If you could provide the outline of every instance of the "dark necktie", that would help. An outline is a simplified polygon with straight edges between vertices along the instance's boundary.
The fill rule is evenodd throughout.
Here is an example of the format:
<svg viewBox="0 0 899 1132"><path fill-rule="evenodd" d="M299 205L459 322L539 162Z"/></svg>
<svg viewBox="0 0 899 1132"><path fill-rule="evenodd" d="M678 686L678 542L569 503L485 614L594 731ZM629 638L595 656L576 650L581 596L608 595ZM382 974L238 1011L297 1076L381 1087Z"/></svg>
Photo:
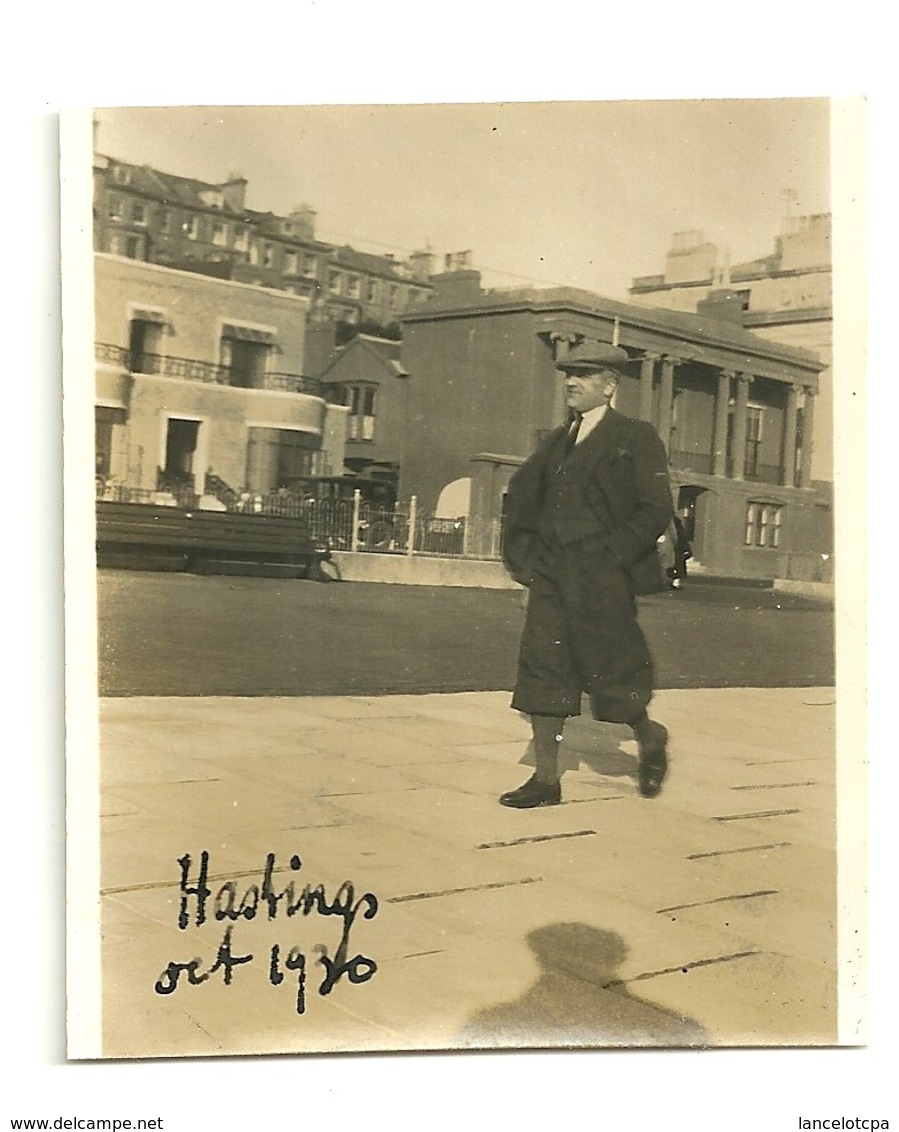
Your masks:
<svg viewBox="0 0 899 1132"><path fill-rule="evenodd" d="M575 446L581 421L581 416L576 415L569 426L565 442L564 453L564 457L567 457L573 450Z"/></svg>

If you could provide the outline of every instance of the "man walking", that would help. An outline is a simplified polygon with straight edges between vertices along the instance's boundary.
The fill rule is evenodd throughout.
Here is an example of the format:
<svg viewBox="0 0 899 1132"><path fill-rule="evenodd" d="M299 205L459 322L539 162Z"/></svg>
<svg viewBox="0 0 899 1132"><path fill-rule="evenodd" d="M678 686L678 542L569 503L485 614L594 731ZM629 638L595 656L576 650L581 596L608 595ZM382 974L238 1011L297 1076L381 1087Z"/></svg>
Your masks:
<svg viewBox="0 0 899 1132"><path fill-rule="evenodd" d="M529 588L527 615L521 641L513 708L531 717L536 766L534 775L524 785L499 797L503 805L520 808L559 804L561 797L558 749L565 718L580 714L581 693L589 694L594 719L629 724L639 745L639 789L646 798L658 795L667 771L667 730L646 715L653 688L652 660L637 618L635 594L665 589L655 543L673 517L665 448L651 425L621 415L609 406L628 358L624 350L606 344L584 343L572 349L559 366L565 373L566 402L574 415L570 425L555 430L513 476L507 495L504 558L511 575Z"/></svg>

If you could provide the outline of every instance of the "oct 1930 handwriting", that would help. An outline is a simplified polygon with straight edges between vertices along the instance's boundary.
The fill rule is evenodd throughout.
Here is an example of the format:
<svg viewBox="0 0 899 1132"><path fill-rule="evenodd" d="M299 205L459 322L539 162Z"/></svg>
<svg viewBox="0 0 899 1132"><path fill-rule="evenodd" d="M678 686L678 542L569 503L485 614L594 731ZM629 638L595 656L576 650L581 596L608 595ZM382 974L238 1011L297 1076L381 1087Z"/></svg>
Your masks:
<svg viewBox="0 0 899 1132"><path fill-rule="evenodd" d="M325 885L298 884L293 877L279 890L273 879L279 871L275 853L267 853L259 882L250 884L242 889L236 880L227 880L214 891L210 885L209 851L202 850L196 875L192 876L193 859L188 853L179 858L181 895L177 923L180 930L202 926L209 921L228 922L213 962L208 964L199 956L185 962L170 960L153 986L159 995L172 995L182 984L182 975L189 986L200 986L221 971L222 984L230 986L237 968L254 962L254 953L241 954L234 949L233 934L238 923L265 916L268 920L301 916L337 917L342 924L340 939L332 955L325 944L317 943L311 948L324 972L318 986L318 995L328 995L344 976L350 984L364 984L378 971L375 960L358 952L350 957L350 934L358 916L369 921L377 915L379 904L376 895L366 891L357 898L354 884L347 879L330 897ZM307 950L294 943L283 954L281 944L275 942L267 953L269 982L274 986L282 985L288 972L296 976L296 1012L304 1015L306 1008ZM304 863L296 853L287 861L290 872L299 873Z"/></svg>

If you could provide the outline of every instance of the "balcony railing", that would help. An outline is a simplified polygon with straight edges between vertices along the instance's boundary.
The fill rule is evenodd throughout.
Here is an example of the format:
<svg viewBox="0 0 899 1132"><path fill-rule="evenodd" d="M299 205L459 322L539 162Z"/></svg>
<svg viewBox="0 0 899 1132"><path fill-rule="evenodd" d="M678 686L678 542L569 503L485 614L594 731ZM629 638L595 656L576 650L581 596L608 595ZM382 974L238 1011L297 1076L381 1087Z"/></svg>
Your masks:
<svg viewBox="0 0 899 1132"><path fill-rule="evenodd" d="M758 463L754 464L747 460L744 464L743 479L750 482L758 482L781 485L782 469L780 465L769 465ZM731 479L734 475L734 462L732 458L728 457L726 465L726 475Z"/></svg>
<svg viewBox="0 0 899 1132"><path fill-rule="evenodd" d="M744 478L749 481L766 483L771 484L781 484L782 470L781 465L769 465L758 463L753 466L747 466L744 472Z"/></svg>
<svg viewBox="0 0 899 1132"><path fill-rule="evenodd" d="M258 373L198 360L160 354L132 351L124 347L105 343L95 343L96 360L120 366L127 372L177 378L211 384L322 396L322 383L317 379L289 373Z"/></svg>
<svg viewBox="0 0 899 1132"><path fill-rule="evenodd" d="M687 470L702 474L713 475L713 456L708 453L699 453L692 451L672 450L670 456L672 466L679 470Z"/></svg>

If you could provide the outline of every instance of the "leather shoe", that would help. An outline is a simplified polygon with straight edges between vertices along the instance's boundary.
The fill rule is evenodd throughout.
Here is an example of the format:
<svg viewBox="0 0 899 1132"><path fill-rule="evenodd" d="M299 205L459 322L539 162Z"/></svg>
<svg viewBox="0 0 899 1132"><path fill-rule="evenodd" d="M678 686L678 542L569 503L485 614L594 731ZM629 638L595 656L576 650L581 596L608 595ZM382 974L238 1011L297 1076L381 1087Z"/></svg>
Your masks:
<svg viewBox="0 0 899 1132"><path fill-rule="evenodd" d="M561 788L559 782L549 784L538 781L533 775L527 782L517 789L505 793L500 796L499 800L502 805L517 808L531 808L547 805L558 805L561 800Z"/></svg>
<svg viewBox="0 0 899 1132"><path fill-rule="evenodd" d="M667 747L668 735L666 727L651 720L654 733L652 741L639 745L638 768L638 782L641 795L648 798L656 797L661 791L662 785L667 773Z"/></svg>

